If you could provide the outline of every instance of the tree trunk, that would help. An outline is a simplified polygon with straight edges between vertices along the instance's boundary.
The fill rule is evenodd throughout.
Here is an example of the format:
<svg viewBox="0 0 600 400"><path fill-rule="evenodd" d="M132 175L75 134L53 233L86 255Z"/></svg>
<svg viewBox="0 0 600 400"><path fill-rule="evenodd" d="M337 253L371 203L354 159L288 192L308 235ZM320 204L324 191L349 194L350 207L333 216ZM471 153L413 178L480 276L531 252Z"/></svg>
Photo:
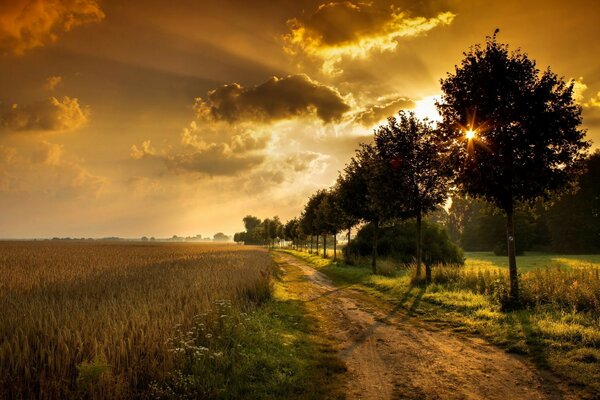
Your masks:
<svg viewBox="0 0 600 400"><path fill-rule="evenodd" d="M349 248L351 237L351 227L348 227L347 239L347 243L345 248L344 249L344 250L346 257L347 260L350 260L350 248Z"/></svg>
<svg viewBox="0 0 600 400"><path fill-rule="evenodd" d="M337 231L333 236L333 247L334 253L333 260L334 262L337 261L337 240L336 235L337 237Z"/></svg>
<svg viewBox="0 0 600 400"><path fill-rule="evenodd" d="M513 212L512 210L507 213L506 229L507 231L507 247L509 263L510 287L510 295L511 301L514 305L518 304L519 300L519 294L518 279L516 259L516 252L514 232L514 227Z"/></svg>
<svg viewBox="0 0 600 400"><path fill-rule="evenodd" d="M422 218L420 210L417 215L416 222L416 236L417 234L416 242L417 240L416 247L416 277L419 278L421 277L422 248L421 250L422 244Z"/></svg>
<svg viewBox="0 0 600 400"><path fill-rule="evenodd" d="M313 250L313 236L311 233L310 240L310 249L309 254L312 254Z"/></svg>
<svg viewBox="0 0 600 400"><path fill-rule="evenodd" d="M379 223L380 222L376 221L373 223L374 231L373 229L372 258L372 270L373 274L377 274L377 264L376 266L377 252Z"/></svg>
<svg viewBox="0 0 600 400"><path fill-rule="evenodd" d="M316 255L320 254L319 253L319 236L317 233L316 238Z"/></svg>
<svg viewBox="0 0 600 400"><path fill-rule="evenodd" d="M326 258L328 257L327 252L327 248L326 239L327 233L323 234L323 257Z"/></svg>

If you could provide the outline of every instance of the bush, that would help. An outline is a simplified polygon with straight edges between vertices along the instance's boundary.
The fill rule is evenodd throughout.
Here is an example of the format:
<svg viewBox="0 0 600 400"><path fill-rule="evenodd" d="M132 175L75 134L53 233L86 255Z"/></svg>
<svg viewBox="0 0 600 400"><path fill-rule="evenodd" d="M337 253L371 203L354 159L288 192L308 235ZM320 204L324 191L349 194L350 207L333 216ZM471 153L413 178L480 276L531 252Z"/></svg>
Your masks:
<svg viewBox="0 0 600 400"><path fill-rule="evenodd" d="M414 221L398 223L392 226L380 228L378 242L378 254L383 257L391 258L405 264L413 262L416 257L416 225ZM464 264L464 255L462 249L451 241L446 230L440 225L423 222L422 228L423 246L423 261L428 264ZM365 257L370 255L372 250L373 226L369 224L364 226L358 231L357 235L349 244L345 253L346 259L360 256Z"/></svg>

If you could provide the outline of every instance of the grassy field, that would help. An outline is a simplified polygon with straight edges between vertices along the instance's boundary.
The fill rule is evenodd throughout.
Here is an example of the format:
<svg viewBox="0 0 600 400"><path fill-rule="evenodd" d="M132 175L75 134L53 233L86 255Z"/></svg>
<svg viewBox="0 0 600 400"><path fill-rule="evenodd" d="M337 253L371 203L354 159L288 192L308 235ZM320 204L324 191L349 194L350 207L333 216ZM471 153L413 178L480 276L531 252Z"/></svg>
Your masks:
<svg viewBox="0 0 600 400"><path fill-rule="evenodd" d="M350 266L304 252L288 251L326 273L339 285L350 285L406 309L409 314L418 315L429 321L449 326L454 330L482 336L511 352L525 354L541 367L550 369L578 385L583 385L596 395L600 395L600 280L597 267L597 256L572 256L536 255L519 257L523 295L529 302L523 310L503 311L499 300L507 286L507 271L499 257L478 253L467 253L466 267L433 268L433 283L427 286L415 280L413 269L397 269L395 264L387 260L380 260L379 265L388 275L372 275L367 261Z"/></svg>
<svg viewBox="0 0 600 400"><path fill-rule="evenodd" d="M157 398L229 398L253 392L258 399L274 392L292 398L307 393L304 388L318 394L324 392L304 381L318 382L311 374L319 360L314 354L308 324L299 305L273 297L273 262L265 249L230 245L63 242L0 242L0 398L135 398L151 396ZM284 337L294 337L293 345Z"/></svg>
<svg viewBox="0 0 600 400"><path fill-rule="evenodd" d="M559 268L564 270L592 268L600 269L600 255L564 255L529 252L522 256L517 256L517 261L518 267L521 272L529 272L539 268L543 269L548 268L555 269ZM500 268L507 269L509 264L506 256L496 256L490 252L468 252L464 254L466 258L465 266L471 268Z"/></svg>

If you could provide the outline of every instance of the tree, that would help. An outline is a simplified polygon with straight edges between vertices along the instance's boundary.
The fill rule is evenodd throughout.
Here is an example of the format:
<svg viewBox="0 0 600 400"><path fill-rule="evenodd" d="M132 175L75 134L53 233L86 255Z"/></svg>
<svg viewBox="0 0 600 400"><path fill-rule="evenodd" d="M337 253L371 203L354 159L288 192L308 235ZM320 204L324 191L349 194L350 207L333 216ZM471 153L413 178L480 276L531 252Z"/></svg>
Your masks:
<svg viewBox="0 0 600 400"><path fill-rule="evenodd" d="M285 231L285 224L281 223L279 223L277 227L277 237L279 244L280 248L282 245L281 241L285 241L285 236L286 238Z"/></svg>
<svg viewBox="0 0 600 400"><path fill-rule="evenodd" d="M239 241L248 244L264 244L264 239L263 235L264 231L262 221L258 218L252 215L248 215L242 219L245 227L245 232L240 232L238 236ZM233 239L237 242L238 240Z"/></svg>
<svg viewBox="0 0 600 400"><path fill-rule="evenodd" d="M382 211L377 201L375 201L379 189L382 182L387 178L377 173L381 170L377 167L379 162L374 146L367 144L362 144L337 180L337 190L340 201L339 205L343 212L348 216L349 220L356 220L373 224L374 230L374 234L372 240L372 270L375 275L377 272L377 246L379 226L382 220Z"/></svg>
<svg viewBox="0 0 600 400"><path fill-rule="evenodd" d="M239 232L235 233L233 238L234 242L238 243L245 242L247 233L245 232Z"/></svg>
<svg viewBox="0 0 600 400"><path fill-rule="evenodd" d="M274 242L277 237L279 229L279 225L281 225L280 219L276 216L274 217L265 219L262 223L263 228L262 233L263 243L266 243L268 248L274 246Z"/></svg>
<svg viewBox="0 0 600 400"><path fill-rule="evenodd" d="M287 241L291 241L293 246L297 249L298 247L299 232L298 229L299 222L297 218L293 218L285 223L284 228L283 226L284 232L284 239Z"/></svg>
<svg viewBox="0 0 600 400"><path fill-rule="evenodd" d="M251 232L255 229L261 224L261 220L260 219L256 217L251 215L247 215L247 216L243 218L243 221L246 232Z"/></svg>
<svg viewBox="0 0 600 400"><path fill-rule="evenodd" d="M230 239L230 237L221 232L217 233L213 236L213 241L229 241Z"/></svg>
<svg viewBox="0 0 600 400"><path fill-rule="evenodd" d="M337 219L339 223L339 230L347 230L347 244L345 248L345 252L347 250L351 239L351 231L353 226L358 225L359 219L353 216L348 210L354 208L354 204L352 204L352 199L348 192L346 194L340 186L340 177L331 191L337 214Z"/></svg>
<svg viewBox="0 0 600 400"><path fill-rule="evenodd" d="M281 222L278 216L274 216L270 221L269 234L270 234L269 239L273 247L276 240L280 238L280 237L282 226Z"/></svg>
<svg viewBox="0 0 600 400"><path fill-rule="evenodd" d="M303 211L301 222L303 230L308 234L311 235L311 253L312 251L312 236L316 235L316 253L319 254L319 235L323 232L324 226L319 219L318 212L319 206L325 195L325 190L319 190L310 197Z"/></svg>
<svg viewBox="0 0 600 400"><path fill-rule="evenodd" d="M509 52L508 45L498 43L495 32L484 44L472 47L456 70L441 81L443 95L438 107L443 120L440 126L440 136L447 142L449 162L455 170L455 183L468 195L485 199L500 209L506 217L506 231L510 276L510 298L516 305L519 297L513 216L516 206L521 203L533 203L539 198L547 199L554 193L563 190L570 185L579 171L589 143L584 140L585 132L579 128L581 121L581 108L574 103L572 93L573 87L548 69L541 72L527 55L519 51Z"/></svg>
<svg viewBox="0 0 600 400"><path fill-rule="evenodd" d="M327 234L331 234L333 238L334 261L337 260L337 241L336 236L340 229L344 227L343 214L341 211L337 202L337 197L333 190L329 190L324 192L317 209L317 219L319 222L319 226L324 238L323 244L324 248L324 257L327 257L326 248L326 238Z"/></svg>
<svg viewBox="0 0 600 400"><path fill-rule="evenodd" d="M382 161L379 168L383 168L382 174L387 178L379 188L376 196L379 200L380 207L388 216L403 219L416 218L416 251L417 277L421 276L422 248L422 220L423 216L434 210L447 199L449 175L442 154L442 144L428 119L420 120L411 112L404 112L400 111L397 118L389 118L387 125L382 125L375 131L374 140L376 150ZM431 273L430 264L426 263L426 281L431 282Z"/></svg>

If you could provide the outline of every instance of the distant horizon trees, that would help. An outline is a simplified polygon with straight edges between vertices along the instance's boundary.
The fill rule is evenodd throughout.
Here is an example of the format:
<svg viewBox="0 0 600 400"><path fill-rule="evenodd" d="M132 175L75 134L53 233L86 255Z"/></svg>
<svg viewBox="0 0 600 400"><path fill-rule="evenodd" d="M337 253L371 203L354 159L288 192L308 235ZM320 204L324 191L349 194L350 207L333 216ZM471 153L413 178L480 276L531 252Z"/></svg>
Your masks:
<svg viewBox="0 0 600 400"><path fill-rule="evenodd" d="M516 247L517 255L525 251L533 250L572 254L589 254L600 253L600 184L600 149L587 158L585 162L585 171L578 179L578 191L569 193L565 193L550 204L537 203L532 207L524 207L514 212L515 228L519 233L519 240ZM482 200L455 195L442 223L447 229L452 240L468 251L492 251L496 254L506 254L506 241L505 224L502 214Z"/></svg>
<svg viewBox="0 0 600 400"><path fill-rule="evenodd" d="M251 215L247 215L243 220L245 231L235 233L233 237L234 242L252 245L266 245L272 248L277 240L283 240L284 231L283 226L278 217L268 218L263 220Z"/></svg>

